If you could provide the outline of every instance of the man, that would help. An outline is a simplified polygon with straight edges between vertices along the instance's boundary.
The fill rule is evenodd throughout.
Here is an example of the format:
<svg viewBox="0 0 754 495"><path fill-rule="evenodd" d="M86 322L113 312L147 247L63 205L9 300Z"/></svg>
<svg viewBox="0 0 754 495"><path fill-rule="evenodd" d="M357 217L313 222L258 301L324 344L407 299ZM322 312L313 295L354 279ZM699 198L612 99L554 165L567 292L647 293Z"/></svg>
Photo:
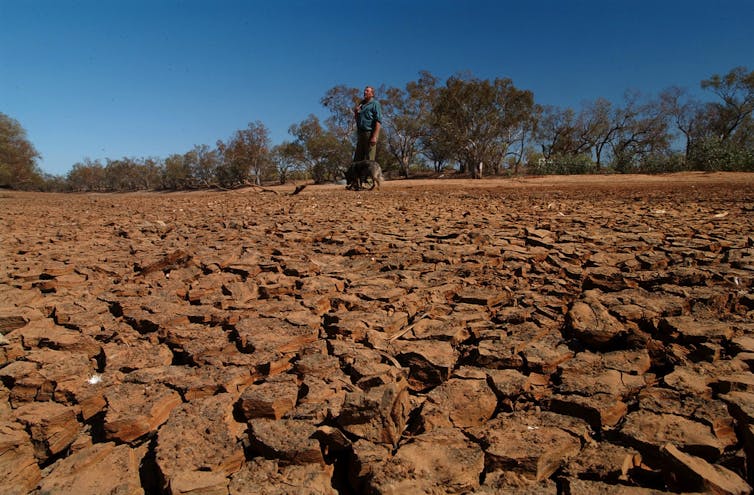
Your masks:
<svg viewBox="0 0 754 495"><path fill-rule="evenodd" d="M357 126L358 136L356 149L353 160L355 162L366 160L370 160L374 161L376 157L376 145L381 126L382 112L380 104L374 97L374 90L371 86L367 86L364 90L363 99L354 109L354 113Z"/></svg>

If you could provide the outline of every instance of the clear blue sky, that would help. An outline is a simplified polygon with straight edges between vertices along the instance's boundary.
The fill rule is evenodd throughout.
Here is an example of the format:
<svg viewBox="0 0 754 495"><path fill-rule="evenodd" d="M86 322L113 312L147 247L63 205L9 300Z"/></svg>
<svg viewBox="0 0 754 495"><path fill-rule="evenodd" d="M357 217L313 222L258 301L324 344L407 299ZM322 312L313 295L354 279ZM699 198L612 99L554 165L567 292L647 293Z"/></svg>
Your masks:
<svg viewBox="0 0 754 495"><path fill-rule="evenodd" d="M319 101L328 89L340 84L362 88L366 84L403 87L426 69L442 79L462 71L484 79L509 76L517 87L533 91L536 103L574 107L601 96L619 103L628 88L651 96L674 84L699 92L699 81L741 65L754 70L754 0L573 0L458 0L309 1L87 0L0 0L0 111L19 121L42 157L40 165L45 172L63 175L84 158L160 157L185 152L200 144L214 145L255 120L269 128L273 145L290 139L287 128L311 115L327 116Z"/></svg>

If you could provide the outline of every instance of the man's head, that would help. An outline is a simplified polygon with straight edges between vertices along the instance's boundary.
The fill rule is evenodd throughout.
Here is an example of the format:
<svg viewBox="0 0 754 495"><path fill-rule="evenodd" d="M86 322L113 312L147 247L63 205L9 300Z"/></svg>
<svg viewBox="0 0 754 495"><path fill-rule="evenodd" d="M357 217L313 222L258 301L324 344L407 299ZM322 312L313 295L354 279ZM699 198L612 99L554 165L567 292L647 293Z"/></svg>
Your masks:
<svg viewBox="0 0 754 495"><path fill-rule="evenodd" d="M369 100L373 98L374 96L374 89L370 86L366 86L364 90L364 98L365 100Z"/></svg>

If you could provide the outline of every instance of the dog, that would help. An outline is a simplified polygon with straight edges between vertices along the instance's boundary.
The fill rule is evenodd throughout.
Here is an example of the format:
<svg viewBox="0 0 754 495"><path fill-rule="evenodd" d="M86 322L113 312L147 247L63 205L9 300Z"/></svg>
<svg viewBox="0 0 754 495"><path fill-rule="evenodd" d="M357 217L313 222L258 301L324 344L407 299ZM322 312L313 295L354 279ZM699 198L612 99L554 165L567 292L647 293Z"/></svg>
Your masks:
<svg viewBox="0 0 754 495"><path fill-rule="evenodd" d="M346 189L358 190L362 190L362 184L368 177L372 182L372 186L369 190L373 190L376 186L379 191L381 188L381 184L384 180L380 165L376 161L368 160L353 162L349 167L345 173L346 185Z"/></svg>

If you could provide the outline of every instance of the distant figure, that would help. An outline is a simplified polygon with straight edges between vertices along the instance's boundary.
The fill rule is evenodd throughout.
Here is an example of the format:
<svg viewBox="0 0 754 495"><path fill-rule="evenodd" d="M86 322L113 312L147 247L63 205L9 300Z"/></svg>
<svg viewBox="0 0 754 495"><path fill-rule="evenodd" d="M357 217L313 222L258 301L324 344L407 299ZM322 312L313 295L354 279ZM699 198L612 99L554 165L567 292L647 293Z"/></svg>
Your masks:
<svg viewBox="0 0 754 495"><path fill-rule="evenodd" d="M355 151L353 161L358 162L366 160L374 161L376 157L376 146L381 126L382 114L381 105L374 97L374 90L371 86L367 86L364 90L363 99L354 109L354 116L356 121L358 134L356 150Z"/></svg>

